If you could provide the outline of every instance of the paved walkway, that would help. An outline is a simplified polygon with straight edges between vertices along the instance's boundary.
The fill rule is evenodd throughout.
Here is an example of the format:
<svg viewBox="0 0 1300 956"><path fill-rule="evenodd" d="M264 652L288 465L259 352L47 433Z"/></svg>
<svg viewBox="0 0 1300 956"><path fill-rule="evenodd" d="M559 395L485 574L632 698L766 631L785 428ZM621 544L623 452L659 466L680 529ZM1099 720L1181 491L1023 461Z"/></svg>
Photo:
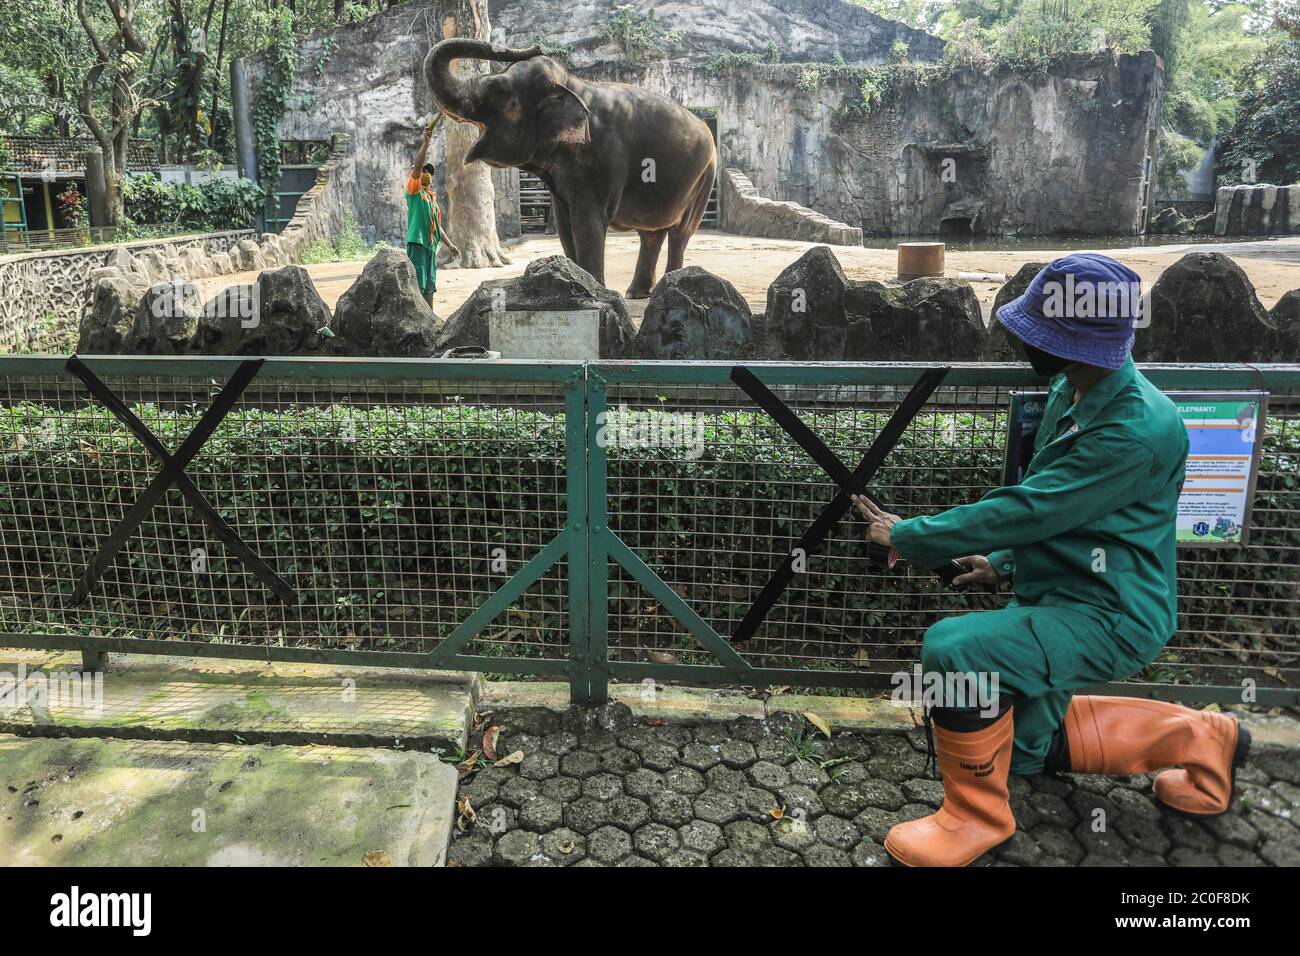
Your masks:
<svg viewBox="0 0 1300 956"><path fill-rule="evenodd" d="M597 711L560 713L540 706L498 711L487 716L471 738L470 749L481 748L484 733L498 726L494 750L501 764L463 773L459 788L459 821L447 862L460 866L724 866L890 866L881 844L891 825L931 813L942 801L942 784L927 772L922 732L836 733L828 740L796 713L687 723L633 717L626 705L617 702ZM1238 776L1238 796L1228 814L1205 821L1189 820L1160 807L1151 796L1151 777L1011 777L1012 803L1020 828L1012 840L976 865L1057 866L1300 866L1300 750L1263 746Z"/></svg>

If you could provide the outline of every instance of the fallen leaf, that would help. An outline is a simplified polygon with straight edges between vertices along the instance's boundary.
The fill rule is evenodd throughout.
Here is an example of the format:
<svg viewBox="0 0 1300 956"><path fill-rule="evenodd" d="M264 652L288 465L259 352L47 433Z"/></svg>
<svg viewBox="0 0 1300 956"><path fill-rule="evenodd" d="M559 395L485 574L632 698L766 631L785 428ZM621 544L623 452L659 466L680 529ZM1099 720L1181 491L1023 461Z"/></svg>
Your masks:
<svg viewBox="0 0 1300 956"><path fill-rule="evenodd" d="M790 685L771 685L766 688L766 692L770 695L774 696L782 694L790 690Z"/></svg>
<svg viewBox="0 0 1300 956"><path fill-rule="evenodd" d="M523 750L518 750L494 762L492 766L496 767L507 766L521 763L525 756Z"/></svg>
<svg viewBox="0 0 1300 956"><path fill-rule="evenodd" d="M673 665L680 664L681 660L677 656L667 652L655 651L649 651L646 655L649 661L658 664Z"/></svg>
<svg viewBox="0 0 1300 956"><path fill-rule="evenodd" d="M500 728L497 724L488 728L484 735L482 745L483 752L486 758L490 761L494 761L498 759L496 751L496 745L500 732Z"/></svg>
<svg viewBox="0 0 1300 956"><path fill-rule="evenodd" d="M770 809L769 813L773 818L778 820L783 818L785 815L785 810L784 806L781 806Z"/></svg>
<svg viewBox="0 0 1300 956"><path fill-rule="evenodd" d="M457 765L458 770L464 775L472 773L477 769L479 751L475 750L468 754L466 758Z"/></svg>
<svg viewBox="0 0 1300 956"><path fill-rule="evenodd" d="M811 723L828 739L831 737L831 730L830 726L826 720L815 713L810 711L805 711L802 715Z"/></svg>
<svg viewBox="0 0 1300 956"><path fill-rule="evenodd" d="M368 867L391 867L392 863L388 853L382 850L374 850L363 855L362 862L363 866Z"/></svg>
<svg viewBox="0 0 1300 956"><path fill-rule="evenodd" d="M87 442L79 439L78 444L81 451L85 457L93 461L97 461L101 456L99 450Z"/></svg>
<svg viewBox="0 0 1300 956"><path fill-rule="evenodd" d="M575 848L575 843L571 842L562 843L559 848L561 853L566 854L571 854Z"/></svg>
<svg viewBox="0 0 1300 956"><path fill-rule="evenodd" d="M871 662L870 656L866 649L859 649L854 655L851 662L856 666L863 667L870 666Z"/></svg>
<svg viewBox="0 0 1300 956"><path fill-rule="evenodd" d="M1262 668L1263 673L1278 680L1282 680L1282 674L1278 668L1270 666L1266 666Z"/></svg>

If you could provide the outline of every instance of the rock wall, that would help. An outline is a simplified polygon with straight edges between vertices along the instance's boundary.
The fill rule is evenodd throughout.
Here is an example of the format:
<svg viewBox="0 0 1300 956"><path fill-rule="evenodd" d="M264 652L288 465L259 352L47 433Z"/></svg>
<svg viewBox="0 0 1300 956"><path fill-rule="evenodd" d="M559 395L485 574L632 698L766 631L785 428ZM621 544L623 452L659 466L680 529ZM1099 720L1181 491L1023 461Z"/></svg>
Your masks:
<svg viewBox="0 0 1300 956"><path fill-rule="evenodd" d="M299 261L306 248L316 241L329 241L345 231L348 219L355 207L355 160L352 152L350 136L335 133L331 142L331 154L318 171L315 183L299 200L293 217L280 234L279 239L287 260L293 262Z"/></svg>
<svg viewBox="0 0 1300 956"><path fill-rule="evenodd" d="M177 260L192 253L210 257L230 252L239 242L256 236L252 229L162 240L150 240L89 249L36 253L0 258L0 351L30 351L33 330L37 324L48 320L80 322L91 304L97 271L114 265L124 255L144 261Z"/></svg>
<svg viewBox="0 0 1300 956"><path fill-rule="evenodd" d="M743 170L763 196L796 202L873 234L919 235L969 231L994 235L1074 235L1137 234L1142 230L1144 161L1153 146L1163 89L1163 70L1155 54L1073 56L1043 76L1025 77L1009 71L900 69L880 105L863 110L861 71L828 69L813 83L798 65L749 65L726 69L674 61L597 65L585 75L641 83L686 104L717 114L721 166Z"/></svg>
<svg viewBox="0 0 1300 956"><path fill-rule="evenodd" d="M420 143L424 120L437 109L424 83L421 67L425 54L438 37L434 5L424 0L413 0L365 20L309 36L298 45L299 67L279 131L283 140L329 140L337 133L349 137L354 198L353 211L360 233L367 240L403 245L406 226L404 180ZM519 235L518 170L493 170L497 193L498 233L503 238ZM432 143L428 160L441 170L445 157L445 135L441 130ZM246 63L254 96L265 67L259 58ZM447 204L445 185L439 174L434 185L444 205L444 216L454 214Z"/></svg>
<svg viewBox="0 0 1300 956"><path fill-rule="evenodd" d="M1214 219L1214 234L1219 235L1280 235L1300 233L1300 185L1284 186L1257 184L1222 187L1217 190Z"/></svg>
<svg viewBox="0 0 1300 956"><path fill-rule="evenodd" d="M861 246L863 240L862 229L834 220L794 202L772 200L760 195L749 178L736 169L724 169L721 174L720 225L723 230L740 235L799 240L837 245Z"/></svg>

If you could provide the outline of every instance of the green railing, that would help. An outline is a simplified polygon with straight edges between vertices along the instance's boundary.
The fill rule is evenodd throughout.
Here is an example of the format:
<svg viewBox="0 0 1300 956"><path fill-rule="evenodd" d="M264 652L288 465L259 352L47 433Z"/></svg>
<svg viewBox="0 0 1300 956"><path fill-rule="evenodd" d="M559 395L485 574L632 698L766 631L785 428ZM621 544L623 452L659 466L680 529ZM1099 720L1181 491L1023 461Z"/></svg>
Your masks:
<svg viewBox="0 0 1300 956"><path fill-rule="evenodd" d="M79 649L460 669L566 679L576 701L604 701L611 679L881 689L914 666L923 630L941 616L983 607L925 577L885 573L862 560L861 524L845 520L792 584L753 639L734 646L727 637L794 540L834 492L824 473L728 379L730 365L718 363L577 363L271 358L186 471L239 536L297 591L297 603L286 607L223 548L175 489L156 505L81 606L67 606L81 571L160 468L139 442L52 357L0 357L0 645ZM1241 700L1243 680L1258 686L1256 701L1296 705L1300 691L1300 366L1150 367L1147 375L1168 391L1263 389L1272 393L1249 546L1179 551L1180 629L1159 661L1117 690L1184 700ZM925 513L977 498L1000 481L1010 390L1041 387L1022 366L971 365L955 367L879 472L874 487L901 514ZM759 365L752 366L844 460L857 460L919 372L917 365ZM173 451L178 448L240 359L93 357L85 361Z"/></svg>

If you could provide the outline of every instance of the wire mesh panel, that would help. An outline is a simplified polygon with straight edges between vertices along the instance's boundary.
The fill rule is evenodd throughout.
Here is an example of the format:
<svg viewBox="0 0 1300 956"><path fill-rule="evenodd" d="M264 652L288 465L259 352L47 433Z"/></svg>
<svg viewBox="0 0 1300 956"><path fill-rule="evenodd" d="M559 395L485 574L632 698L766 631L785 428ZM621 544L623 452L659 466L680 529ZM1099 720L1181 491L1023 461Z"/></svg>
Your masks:
<svg viewBox="0 0 1300 956"><path fill-rule="evenodd" d="M527 379L474 369L472 379L447 377L446 365L343 364L275 362L264 367L184 472L244 542L294 588L296 602L286 606L220 542L176 488L171 488L120 550L82 604L70 606L74 586L106 538L159 472L160 462L79 382L54 368L42 374L5 374L0 386L0 632L244 646L252 653L263 647L426 655L556 537L568 533L567 427L571 425L565 401L576 386L581 419L581 367L543 369ZM182 444L238 362L196 376L185 363L91 360L91 367L173 453ZM470 648L486 658L566 658L570 628L567 561L559 561L482 628Z"/></svg>
<svg viewBox="0 0 1300 956"><path fill-rule="evenodd" d="M730 636L771 575L838 489L783 429L726 378L729 369L700 364L693 373L667 367L599 366L596 373L608 378L608 414L616 437L606 443L609 530L626 544L719 635ZM1263 687L1300 687L1296 614L1300 607L1300 445L1300 408L1289 386L1273 390L1248 547L1179 549L1180 630L1157 663L1133 679L1145 682L1233 685L1248 677ZM947 589L930 572L894 570L866 562L863 544L865 524L849 514L835 526L822 548L796 565L795 577L751 640L734 645L749 666L798 673L798 683L880 686L917 663L925 629L944 615L1001 606L1010 595L963 595ZM886 505L906 518L974 501L1001 482L1011 390L1044 387L1023 368L957 368L914 420L870 484ZM852 470L922 369L891 367L754 366L762 379ZM706 666L719 663L681 621L623 568L611 565L608 637L612 662L641 662ZM1232 385L1215 369L1151 371L1163 389L1269 387L1267 382ZM1294 369L1275 378L1293 384ZM627 667L621 673L667 673Z"/></svg>

